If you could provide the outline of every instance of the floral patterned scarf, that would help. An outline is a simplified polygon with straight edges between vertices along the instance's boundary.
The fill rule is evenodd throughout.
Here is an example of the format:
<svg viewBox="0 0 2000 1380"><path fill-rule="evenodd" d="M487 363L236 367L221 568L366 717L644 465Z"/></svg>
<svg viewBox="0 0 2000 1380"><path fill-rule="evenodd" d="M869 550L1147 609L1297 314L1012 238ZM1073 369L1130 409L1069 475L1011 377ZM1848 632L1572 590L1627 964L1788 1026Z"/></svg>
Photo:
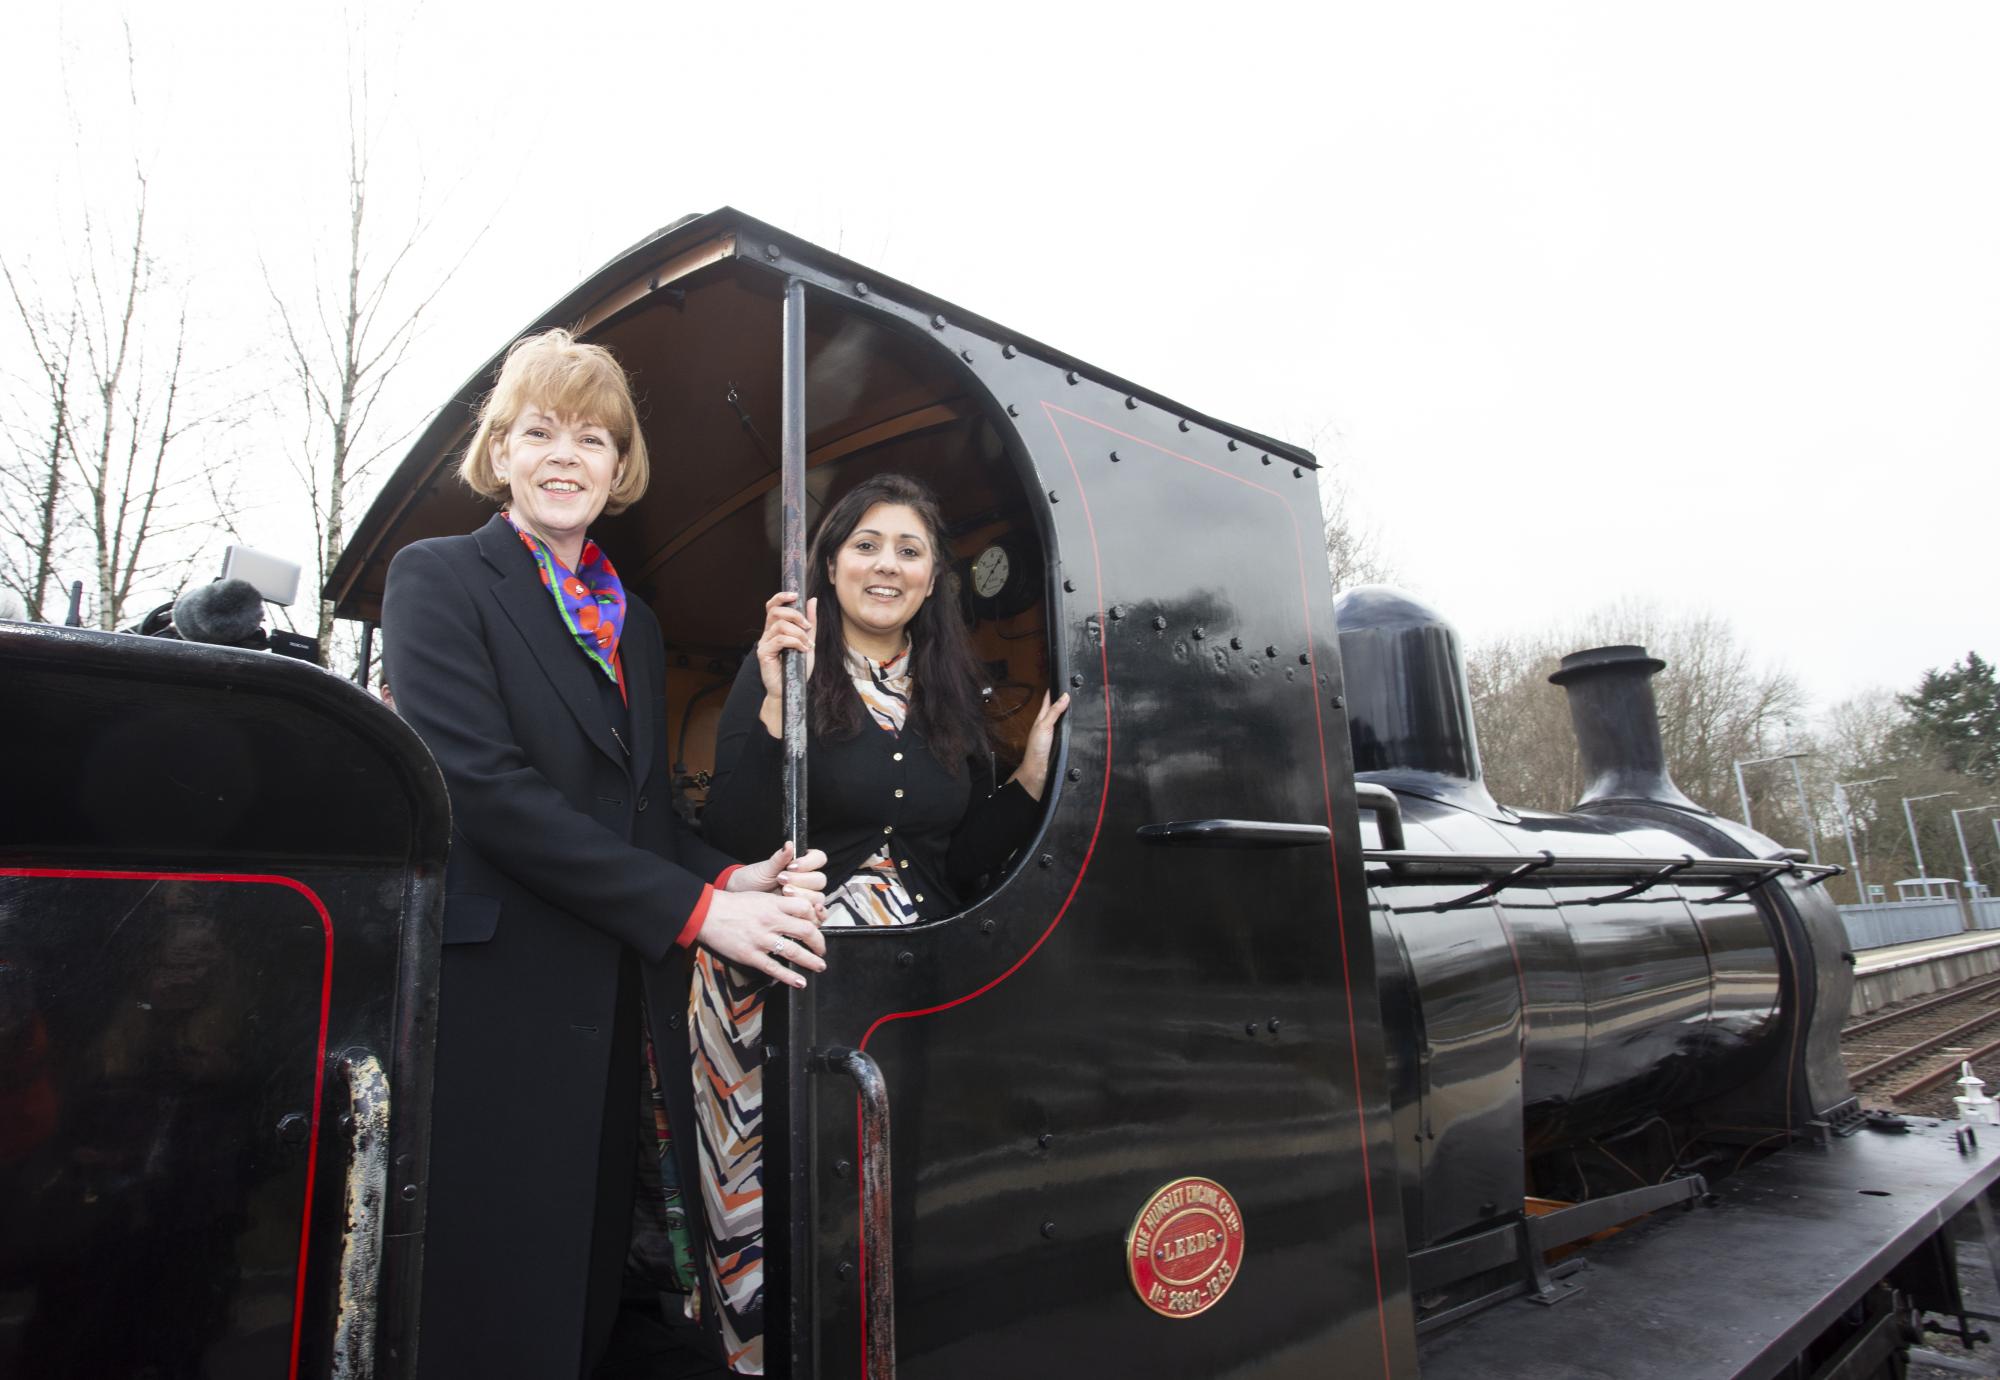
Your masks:
<svg viewBox="0 0 2000 1380"><path fill-rule="evenodd" d="M537 562L544 585L551 590L563 622L588 657L625 693L621 660L617 651L627 608L626 594L614 567L594 541L585 540L577 571L571 572L545 545L506 512L505 515Z"/></svg>

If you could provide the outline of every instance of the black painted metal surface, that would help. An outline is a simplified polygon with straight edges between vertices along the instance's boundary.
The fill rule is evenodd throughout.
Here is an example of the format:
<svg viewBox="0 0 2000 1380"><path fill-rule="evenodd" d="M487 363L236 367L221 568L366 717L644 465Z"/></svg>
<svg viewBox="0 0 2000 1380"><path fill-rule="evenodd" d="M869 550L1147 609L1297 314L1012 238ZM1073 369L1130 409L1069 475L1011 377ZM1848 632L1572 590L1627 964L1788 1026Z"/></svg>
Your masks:
<svg viewBox="0 0 2000 1380"><path fill-rule="evenodd" d="M1027 1372L1205 1377L1293 1372L1409 1375L1413 1343L1378 1038L1379 1025L1331 617L1311 471L1274 463L1172 413L953 324L933 333L961 356L975 384L1014 414L1009 444L1041 493L1050 564L1053 676L1071 692L1046 829L997 892L960 918L912 929L830 934L831 979L814 985L816 1040L862 1047L879 1060L896 1106L895 1205L899 1360L904 1376L1012 1376ZM1220 1302L1192 1320L1161 1317L1142 1304L1125 1274L1124 1236L1160 1185L1190 1173L1219 1181L1242 1205L1246 1247L1239 1279ZM798 1373L856 1375L861 1346L858 1190L838 1166L856 1154L853 1095L816 1091L814 1280L819 1342ZM1222 819L1328 830L1314 847L1179 848L1147 841L1138 831L1161 822Z"/></svg>
<svg viewBox="0 0 2000 1380"><path fill-rule="evenodd" d="M1564 671L1595 786L1585 814L1522 814L1494 804L1484 790L1456 635L1435 612L1394 590L1369 586L1337 601L1358 759L1372 765L1366 780L1402 798L1400 830L1370 822L1383 847L1369 854L1378 916L1392 934L1396 968L1388 1014L1401 1181L1412 1250L1436 1246L1519 1217L1536 1179L1534 1160L1681 1112L1689 1123L1747 1126L1778 1140L1847 1099L1846 1087L1805 1076L1812 1045L1844 1005L1843 976L1817 961L1818 939L1796 923L1817 876L1776 861L1769 840L1726 835L1667 780L1648 679L1662 664L1637 648L1602 649L1570 658ZM1451 1314L1464 1300L1439 1294L1427 1306Z"/></svg>
<svg viewBox="0 0 2000 1380"><path fill-rule="evenodd" d="M1661 1214L1591 1249L1586 1269L1572 1278L1585 1287L1552 1310L1523 1300L1506 1303L1425 1341L1421 1352L1423 1380L1597 1380L1605 1376L1682 1377L1686 1380L1756 1380L1776 1374L1882 1276L2000 1176L2000 1151L1991 1140L1962 1154L1946 1127L1919 1123L1907 1137L1864 1132L1826 1146L1788 1149L1712 1186L1719 1205Z"/></svg>
<svg viewBox="0 0 2000 1380"><path fill-rule="evenodd" d="M1392 1047L1408 1051L1397 1098L1398 1140L1413 1249L1434 1243L1520 1210L1526 1157L1574 1145L1656 1114L1695 1107L1780 1077L1796 1052L1786 1039L1798 1010L1784 1000L1792 970L1775 912L1799 886L1777 877L1770 890L1725 898L1735 878L1665 882L1634 893L1607 860L1629 853L1628 879L1656 876L1661 861L1710 841L1675 817L1636 819L1599 812L1586 816L1525 816L1510 825L1417 796L1404 802L1409 851L1431 857L1547 853L1558 870L1566 859L1589 858L1600 880L1552 886L1530 875L1469 906L1463 881L1396 879L1393 867L1378 870L1377 911L1394 935L1411 1030L1396 1040L1397 1010L1391 1009ZM1828 1110L1769 1094L1757 1099L1752 1123L1780 1131Z"/></svg>
<svg viewBox="0 0 2000 1380"><path fill-rule="evenodd" d="M159 1375L238 1377L330 1374L344 1308L347 1355L373 1354L377 1376L406 1374L415 1350L437 887L447 828L442 786L416 738L368 695L314 667L265 654L82 631L0 624L0 715L19 727L0 812L0 1374L41 1379ZM349 1223L346 1056L378 1059L395 1083L385 1184L371 1221ZM380 1268L342 1276L342 1258L379 1248Z"/></svg>

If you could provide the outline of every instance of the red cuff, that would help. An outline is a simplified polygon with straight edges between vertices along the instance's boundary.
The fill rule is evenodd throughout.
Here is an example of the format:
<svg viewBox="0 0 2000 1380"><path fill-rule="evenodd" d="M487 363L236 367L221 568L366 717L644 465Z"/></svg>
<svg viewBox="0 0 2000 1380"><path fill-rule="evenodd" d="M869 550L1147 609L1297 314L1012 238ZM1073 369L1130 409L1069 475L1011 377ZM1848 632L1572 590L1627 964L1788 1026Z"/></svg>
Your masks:
<svg viewBox="0 0 2000 1380"><path fill-rule="evenodd" d="M712 881L712 885L718 890L725 891L729 889L728 883L733 874L742 869L744 865L739 863L726 867Z"/></svg>
<svg viewBox="0 0 2000 1380"><path fill-rule="evenodd" d="M675 940L676 945L685 948L692 947L705 922L706 916L716 892L715 886L705 885L699 899L683 929Z"/></svg>

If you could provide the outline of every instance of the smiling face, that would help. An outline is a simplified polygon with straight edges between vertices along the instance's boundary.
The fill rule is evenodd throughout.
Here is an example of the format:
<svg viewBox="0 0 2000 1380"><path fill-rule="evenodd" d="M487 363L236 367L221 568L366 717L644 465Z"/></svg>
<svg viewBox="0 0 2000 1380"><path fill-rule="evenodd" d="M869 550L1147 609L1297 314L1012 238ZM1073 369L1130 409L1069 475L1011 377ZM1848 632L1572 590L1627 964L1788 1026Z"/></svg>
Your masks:
<svg viewBox="0 0 2000 1380"><path fill-rule="evenodd" d="M492 442L491 458L495 474L509 485L511 512L517 521L548 543L572 569L578 560L587 529L604 509L622 466L615 442L608 427L554 415L531 403L523 408L505 434Z"/></svg>
<svg viewBox="0 0 2000 1380"><path fill-rule="evenodd" d="M829 561L829 571L843 620L842 630L848 642L866 655L889 656L901 650L906 628L935 588L938 560L925 524L915 509L899 504L877 504L869 508Z"/></svg>

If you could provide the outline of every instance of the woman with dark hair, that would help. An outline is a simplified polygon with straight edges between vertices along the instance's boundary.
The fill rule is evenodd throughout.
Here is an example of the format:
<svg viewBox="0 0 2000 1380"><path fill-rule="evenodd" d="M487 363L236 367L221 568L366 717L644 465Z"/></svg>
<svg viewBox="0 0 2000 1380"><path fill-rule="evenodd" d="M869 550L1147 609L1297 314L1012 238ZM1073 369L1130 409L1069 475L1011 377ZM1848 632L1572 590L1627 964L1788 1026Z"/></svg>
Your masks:
<svg viewBox="0 0 2000 1380"><path fill-rule="evenodd" d="M782 841L782 654L796 649L808 664L808 810L815 847L826 852L827 925L895 925L956 913L980 877L997 871L1032 835L1046 783L1055 729L1069 699L1043 700L1020 766L1003 784L992 778L977 659L953 599L936 597L950 551L938 501L924 485L898 473L868 478L831 507L816 530L807 558L809 585L803 611L796 592L781 592L767 601L764 633L739 674L722 714L704 824L711 842L725 851L764 851L763 839ZM769 979L699 954L692 1033L700 1079L701 1157L713 1276L723 1288L721 1320L733 1370L762 1374L761 1077L761 994Z"/></svg>

